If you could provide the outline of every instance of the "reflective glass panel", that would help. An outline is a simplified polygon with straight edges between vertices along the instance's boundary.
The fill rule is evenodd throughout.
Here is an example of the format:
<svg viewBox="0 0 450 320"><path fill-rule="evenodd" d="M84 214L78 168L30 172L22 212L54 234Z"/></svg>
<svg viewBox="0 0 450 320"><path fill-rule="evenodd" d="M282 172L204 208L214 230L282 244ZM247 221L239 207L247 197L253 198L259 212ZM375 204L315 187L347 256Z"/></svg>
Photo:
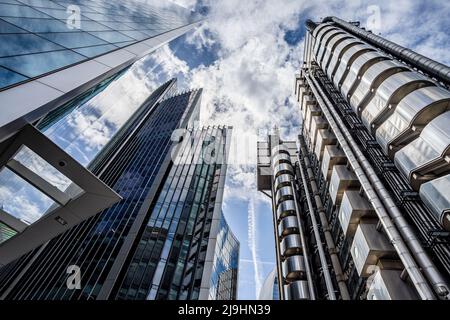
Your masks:
<svg viewBox="0 0 450 320"><path fill-rule="evenodd" d="M62 50L60 51L50 52L21 56L4 58L0 58L0 65L4 66L27 76L34 77L42 74L77 62L86 58L85 57L69 50Z"/></svg>
<svg viewBox="0 0 450 320"><path fill-rule="evenodd" d="M24 80L28 78L11 71L4 68L0 67L0 87L4 87Z"/></svg>
<svg viewBox="0 0 450 320"><path fill-rule="evenodd" d="M75 48L92 46L99 45L107 44L106 42L94 36L93 36L86 32L73 32L71 33L55 33L41 34L39 35L51 41L61 45L67 48Z"/></svg>
<svg viewBox="0 0 450 320"><path fill-rule="evenodd" d="M0 34L0 57L33 53L58 50L65 49L60 46L35 35L31 34Z"/></svg>

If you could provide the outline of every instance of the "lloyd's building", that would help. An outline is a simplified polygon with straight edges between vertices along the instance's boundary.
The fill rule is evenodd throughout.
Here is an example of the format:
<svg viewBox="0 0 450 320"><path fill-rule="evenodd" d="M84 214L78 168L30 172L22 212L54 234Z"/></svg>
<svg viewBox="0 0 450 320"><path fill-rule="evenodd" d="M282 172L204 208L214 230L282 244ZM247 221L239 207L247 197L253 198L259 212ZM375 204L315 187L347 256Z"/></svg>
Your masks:
<svg viewBox="0 0 450 320"><path fill-rule="evenodd" d="M365 30L356 23L350 23L335 17L328 17L319 22L308 21L303 65L295 82L295 93L298 100L302 129L297 141L282 141L276 134L258 143L258 189L272 198L274 231L277 255L279 292L281 299L449 299L450 293L450 68L444 65Z"/></svg>
<svg viewBox="0 0 450 320"><path fill-rule="evenodd" d="M221 208L231 128L226 126L197 127L195 123L199 118L202 89L178 92L176 80L158 74L162 61L158 60L165 46L200 23L197 15L167 1L37 0L0 2L0 205L0 299L16 300L121 299L236 299L236 291L239 245L223 216Z"/></svg>

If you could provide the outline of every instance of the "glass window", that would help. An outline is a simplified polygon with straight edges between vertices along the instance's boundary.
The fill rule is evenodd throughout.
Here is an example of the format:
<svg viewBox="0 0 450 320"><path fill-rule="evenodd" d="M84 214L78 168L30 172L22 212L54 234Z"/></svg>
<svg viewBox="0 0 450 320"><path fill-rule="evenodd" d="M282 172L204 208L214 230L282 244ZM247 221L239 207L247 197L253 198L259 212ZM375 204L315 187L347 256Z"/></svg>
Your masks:
<svg viewBox="0 0 450 320"><path fill-rule="evenodd" d="M66 11L66 9L61 10L59 9L40 8L36 8L36 10L38 10L48 15L57 19L61 19L65 20L69 18L72 14L72 13Z"/></svg>
<svg viewBox="0 0 450 320"><path fill-rule="evenodd" d="M116 21L115 17L112 15L103 14L95 13L88 13L90 12L83 13L82 11L82 16L84 16L90 19L97 21Z"/></svg>
<svg viewBox="0 0 450 320"><path fill-rule="evenodd" d="M119 48L116 46L111 44L107 44L107 45L94 46L83 48L74 49L74 51L79 53L87 57L91 58L102 54L113 50Z"/></svg>
<svg viewBox="0 0 450 320"><path fill-rule="evenodd" d="M4 4L0 3L0 16L9 17L41 18L48 18L48 15L46 15L32 8L27 6L23 6L8 4Z"/></svg>
<svg viewBox="0 0 450 320"><path fill-rule="evenodd" d="M1 34L10 33L24 33L25 31L16 27L9 23L0 19L0 32Z"/></svg>
<svg viewBox="0 0 450 320"><path fill-rule="evenodd" d="M92 35L94 35L99 38L109 42L112 43L128 41L133 40L132 38L128 37L125 35L118 32L112 31L106 31L102 32L91 32Z"/></svg>
<svg viewBox="0 0 450 320"><path fill-rule="evenodd" d="M106 21L102 21L101 24L107 26L112 29L117 30L133 30L133 28L123 23L118 22Z"/></svg>
<svg viewBox="0 0 450 320"><path fill-rule="evenodd" d="M124 47L131 44L135 43L137 41L125 41L127 42L113 43L117 46L120 47Z"/></svg>
<svg viewBox="0 0 450 320"><path fill-rule="evenodd" d="M48 52L14 57L0 58L0 65L30 77L34 77L39 75L77 62L85 59L85 57L69 50L62 50L60 51Z"/></svg>
<svg viewBox="0 0 450 320"><path fill-rule="evenodd" d="M43 178L51 184L60 190L64 192L67 188L72 182L70 179L65 176L60 172L26 146L22 146L20 150L14 157L15 160L19 162L24 166L32 171L37 173Z"/></svg>
<svg viewBox="0 0 450 320"><path fill-rule="evenodd" d="M138 40L142 40L148 38L149 36L141 32L137 31L122 31L120 32L134 39Z"/></svg>
<svg viewBox="0 0 450 320"><path fill-rule="evenodd" d="M0 67L0 88L2 88L24 80L28 78L11 71L4 68Z"/></svg>
<svg viewBox="0 0 450 320"><path fill-rule="evenodd" d="M17 0L24 4L37 7L52 8L59 9L63 9L65 8L58 4L57 4L54 2L47 0ZM0 0L1 1L3 2L3 0Z"/></svg>
<svg viewBox="0 0 450 320"><path fill-rule="evenodd" d="M64 48L60 46L35 35L31 34L7 34L1 35L0 33L0 43L2 44L0 47L0 57L10 56L17 55L40 52L59 50L64 49Z"/></svg>
<svg viewBox="0 0 450 320"><path fill-rule="evenodd" d="M23 18L5 17L3 19L16 26L24 29L30 32L35 32L33 33L42 32L71 32L78 31L67 28L66 24L60 21L51 19L29 19Z"/></svg>
<svg viewBox="0 0 450 320"><path fill-rule="evenodd" d="M81 20L80 23L80 30L85 31L109 31L112 30L105 25L98 23L94 21L85 20Z"/></svg>
<svg viewBox="0 0 450 320"><path fill-rule="evenodd" d="M0 172L0 184L2 191L0 194L0 203L4 211L28 224L32 223L39 219L55 202L37 189L7 168L3 168Z"/></svg>
<svg viewBox="0 0 450 320"><path fill-rule="evenodd" d="M40 36L44 37L49 40L56 43L66 47L67 48L75 48L92 46L99 45L107 44L106 42L98 38L93 36L86 32L73 32L71 33L56 33L40 34Z"/></svg>

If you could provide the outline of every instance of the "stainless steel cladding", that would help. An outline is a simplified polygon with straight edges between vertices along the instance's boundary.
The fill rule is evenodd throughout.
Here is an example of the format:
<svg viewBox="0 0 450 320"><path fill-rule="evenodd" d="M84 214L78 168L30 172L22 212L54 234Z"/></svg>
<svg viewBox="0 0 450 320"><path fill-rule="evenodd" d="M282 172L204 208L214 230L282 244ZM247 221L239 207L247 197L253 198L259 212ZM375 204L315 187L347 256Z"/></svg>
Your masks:
<svg viewBox="0 0 450 320"><path fill-rule="evenodd" d="M365 44L357 44L352 46L345 51L340 61L338 59L337 67L335 72L333 76L333 81L336 88L340 89L341 86L347 75L349 71L351 66L356 59L363 54L373 50L376 50Z"/></svg>
<svg viewBox="0 0 450 320"><path fill-rule="evenodd" d="M293 255L297 255L302 253L302 247L299 235L297 234L291 234L284 237L281 241L280 246L280 250L283 257L288 257Z"/></svg>
<svg viewBox="0 0 450 320"><path fill-rule="evenodd" d="M290 185L291 179L292 181L292 176L289 174L284 174L280 175L276 178L274 184L275 190L276 192L279 188Z"/></svg>
<svg viewBox="0 0 450 320"><path fill-rule="evenodd" d="M343 195L343 198L339 210L338 218L342 229L344 233L347 237L353 237L362 218L366 219L377 218L373 208L366 198L362 196L359 191L346 190Z"/></svg>
<svg viewBox="0 0 450 320"><path fill-rule="evenodd" d="M282 262L283 275L288 283L298 280L302 280L306 278L306 268L304 259L302 255L295 255L293 256L288 257Z"/></svg>
<svg viewBox="0 0 450 320"><path fill-rule="evenodd" d="M333 79L333 77L342 58L342 57L346 51L358 45L362 45L363 44L359 41L352 37L349 37L339 43L336 47L333 54L328 63L325 67L328 75L330 79Z"/></svg>
<svg viewBox="0 0 450 320"><path fill-rule="evenodd" d="M276 178L280 175L285 174L289 174L293 175L293 169L291 164L287 163L279 163L273 167L273 172L274 178Z"/></svg>
<svg viewBox="0 0 450 320"><path fill-rule="evenodd" d="M318 132L319 129L326 129L328 126L328 122L321 116L313 116L311 122L310 135L311 145L315 145L316 139Z"/></svg>
<svg viewBox="0 0 450 320"><path fill-rule="evenodd" d="M336 53L335 51L338 46L342 44L345 46L349 45L355 42L356 40L348 34L346 32L335 37L334 36L325 50L325 52L324 57L322 61L323 69L327 71L329 67L332 62L333 58ZM334 60L333 69L336 62ZM341 47L338 48L341 49Z"/></svg>
<svg viewBox="0 0 450 320"><path fill-rule="evenodd" d="M325 129L322 129L318 131L318 135L314 151L319 161L320 160L322 159L324 149L326 145L336 144L337 143L337 139L333 132L329 130Z"/></svg>
<svg viewBox="0 0 450 320"><path fill-rule="evenodd" d="M356 88L349 100L351 106L356 113L360 115L361 111L365 108L367 102L381 83L386 79L392 75L403 70L408 70L403 64L392 60L384 60L374 64L366 70L362 76L359 84Z"/></svg>
<svg viewBox="0 0 450 320"><path fill-rule="evenodd" d="M395 250L386 238L377 229L375 223L360 223L355 233L351 249L351 254L357 271L360 276L365 277L369 276L376 270L375 268L380 258L395 258L396 254Z"/></svg>
<svg viewBox="0 0 450 320"><path fill-rule="evenodd" d="M296 214L294 201L292 200L287 200L282 202L277 205L277 216L278 220L282 219L285 217Z"/></svg>
<svg viewBox="0 0 450 320"><path fill-rule="evenodd" d="M272 156L275 156L276 154L281 152L281 153L285 152L283 153L289 154L288 148L285 145L281 144L279 145L278 145L272 148L271 152Z"/></svg>
<svg viewBox="0 0 450 320"><path fill-rule="evenodd" d="M293 282L292 282L286 285L285 288L285 298L288 300L308 300L310 297L309 292L308 285L307 281L301 280Z"/></svg>
<svg viewBox="0 0 450 320"><path fill-rule="evenodd" d="M440 87L434 86L430 86L419 89L413 91L407 95L400 101L390 117L380 125L376 131L376 138L386 154L393 159L395 152L416 138L421 132L423 127L438 115L446 111L450 111L450 92Z"/></svg>
<svg viewBox="0 0 450 320"><path fill-rule="evenodd" d="M417 300L418 298L415 292L401 276L402 270L389 270L379 269L371 278L371 282L367 294L367 300Z"/></svg>
<svg viewBox="0 0 450 320"><path fill-rule="evenodd" d="M433 180L429 182L425 183L421 185L419 194L424 202L431 210L437 219L445 229L450 231L450 174Z"/></svg>
<svg viewBox="0 0 450 320"><path fill-rule="evenodd" d="M333 169L330 181L329 188L330 197L334 205L340 205L344 191L348 189L357 188L360 186L359 181L355 174L347 166L343 165L335 165Z"/></svg>
<svg viewBox="0 0 450 320"><path fill-rule="evenodd" d="M419 137L398 151L394 156L395 163L400 170L409 180L413 188L417 191L420 186L420 184L438 176L439 174L448 172L450 169L449 161L450 141L450 110L433 119L422 131Z"/></svg>
<svg viewBox="0 0 450 320"><path fill-rule="evenodd" d="M296 216L287 216L283 218L282 218L278 226L278 232L281 238L282 237L286 236L294 233L298 234L299 232L299 227L298 223L297 218Z"/></svg>
<svg viewBox="0 0 450 320"><path fill-rule="evenodd" d="M280 163L289 163L290 165L290 155L284 152L280 152L276 154L272 157L272 166L274 167Z"/></svg>
<svg viewBox="0 0 450 320"><path fill-rule="evenodd" d="M342 150L335 145L327 145L324 149L321 170L325 180L329 182L332 172L335 165L345 165L347 161L345 154Z"/></svg>
<svg viewBox="0 0 450 320"><path fill-rule="evenodd" d="M359 84L362 76L366 70L376 63L387 59L389 58L377 52L366 52L353 61L351 65L347 66L349 69L347 76L344 80L340 89L342 94L345 98L349 99L353 93L355 89Z"/></svg>
<svg viewBox="0 0 450 320"><path fill-rule="evenodd" d="M373 133L384 120L390 115L397 105L406 95L415 90L427 86L432 86L433 82L416 72L404 71L392 75L382 82L371 99L361 113L361 120L369 131Z"/></svg>
<svg viewBox="0 0 450 320"><path fill-rule="evenodd" d="M292 187L290 185L279 188L276 192L276 203L280 203L287 200L293 200L294 198Z"/></svg>
<svg viewBox="0 0 450 320"><path fill-rule="evenodd" d="M419 54L411 50L394 43L377 35L357 27L336 17L328 17L323 20L328 25L331 21L333 22L342 28L355 34L360 38L370 43L400 59L418 67L418 68L444 82L450 83L450 67Z"/></svg>

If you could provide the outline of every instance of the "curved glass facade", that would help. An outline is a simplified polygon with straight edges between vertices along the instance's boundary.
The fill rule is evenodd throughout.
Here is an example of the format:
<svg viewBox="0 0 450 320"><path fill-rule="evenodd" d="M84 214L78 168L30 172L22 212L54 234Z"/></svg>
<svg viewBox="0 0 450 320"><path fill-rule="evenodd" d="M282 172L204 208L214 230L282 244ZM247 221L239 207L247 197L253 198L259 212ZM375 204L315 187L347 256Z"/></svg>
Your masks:
<svg viewBox="0 0 450 320"><path fill-rule="evenodd" d="M258 300L280 300L279 289L277 273L277 271L275 267L269 274L265 280L261 288Z"/></svg>
<svg viewBox="0 0 450 320"><path fill-rule="evenodd" d="M210 300L235 300L237 296L238 266L239 262L239 242L232 232L222 212L221 216L214 254L213 266L211 275L209 297Z"/></svg>

